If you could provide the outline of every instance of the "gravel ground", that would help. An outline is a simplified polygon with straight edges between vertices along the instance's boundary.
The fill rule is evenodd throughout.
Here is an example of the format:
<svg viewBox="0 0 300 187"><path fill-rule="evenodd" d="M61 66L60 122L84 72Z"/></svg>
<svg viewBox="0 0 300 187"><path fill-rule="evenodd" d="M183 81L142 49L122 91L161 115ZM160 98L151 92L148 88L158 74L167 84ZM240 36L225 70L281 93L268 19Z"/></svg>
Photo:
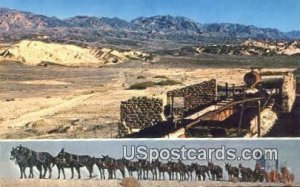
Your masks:
<svg viewBox="0 0 300 187"><path fill-rule="evenodd" d="M122 187L120 186L129 187L195 187L208 186L206 187L221 186L261 186L300 186L300 184L292 183L294 184L270 183L241 183L225 182L207 181L203 182L199 181L138 181L129 179L125 180L49 180L28 179L24 180L0 180L0 187L13 187L17 186L28 187L36 186L49 187L92 187L96 186L115 187Z"/></svg>

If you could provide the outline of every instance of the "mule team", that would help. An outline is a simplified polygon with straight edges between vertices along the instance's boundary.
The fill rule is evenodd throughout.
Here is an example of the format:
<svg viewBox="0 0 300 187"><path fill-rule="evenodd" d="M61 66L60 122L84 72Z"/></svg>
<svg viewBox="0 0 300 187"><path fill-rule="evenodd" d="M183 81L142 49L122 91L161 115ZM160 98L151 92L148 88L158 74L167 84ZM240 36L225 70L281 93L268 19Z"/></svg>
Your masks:
<svg viewBox="0 0 300 187"><path fill-rule="evenodd" d="M155 180L195 180L204 181L207 179L219 181L223 179L223 168L209 161L207 165L200 165L195 162L189 165L185 164L181 161L175 162L169 161L165 163L155 160L151 162L147 160L142 160L132 161L124 159L116 159L112 158L107 155L103 155L99 158L92 157L88 155L77 155L66 152L63 148L55 158L50 154L46 152L36 152L30 149L20 145L15 148L12 148L10 158L11 160L15 160L20 170L20 178L27 178L26 172L26 168L29 168L29 178L34 178L33 168L36 167L39 172L39 178L51 178L52 167L56 166L58 171L57 179L61 178L61 173L64 179L66 178L65 171L66 167L71 170L71 179L74 179L74 171L75 169L79 180L81 176L80 168L84 167L88 170L89 178L93 178L93 168L95 164L99 171L100 179L117 179L116 172L119 171L124 179L126 176L126 169L129 177L134 177L135 172L138 180L146 180L150 179ZM283 179L285 168L282 168L282 175L281 179L278 172L278 181L270 181L269 174L262 169L257 164L254 170L250 168L244 167L240 163L238 167L232 167L229 163L225 163L225 169L227 172L230 180L236 179L242 182L249 182L264 181L264 179L268 182L293 182L294 178L291 173L287 173L287 176ZM107 170L108 176L106 176L106 172Z"/></svg>

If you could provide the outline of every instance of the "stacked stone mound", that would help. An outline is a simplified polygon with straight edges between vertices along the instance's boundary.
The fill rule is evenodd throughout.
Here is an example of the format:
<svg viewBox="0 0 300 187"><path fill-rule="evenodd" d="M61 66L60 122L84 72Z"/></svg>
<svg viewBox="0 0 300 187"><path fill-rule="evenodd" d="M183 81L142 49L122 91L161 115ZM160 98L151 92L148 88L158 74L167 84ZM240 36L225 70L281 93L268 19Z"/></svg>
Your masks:
<svg viewBox="0 0 300 187"><path fill-rule="evenodd" d="M282 112L285 113L291 112L292 109L296 98L296 80L294 77L293 73L288 73L283 77L283 81L281 89L281 104Z"/></svg>
<svg viewBox="0 0 300 187"><path fill-rule="evenodd" d="M144 97L134 97L126 101L121 102L120 110L121 112L121 121L119 129L123 129L122 131L126 130L129 131L134 128L141 129L151 126L156 125L156 124L162 122L163 102L161 99ZM129 132L124 132L127 133Z"/></svg>
<svg viewBox="0 0 300 187"><path fill-rule="evenodd" d="M217 86L216 81L217 80L213 79L212 80L203 82L178 89L170 91L167 93L168 97L183 97L184 99L184 104L183 108L173 108L173 114L176 115L183 117L203 107L205 107L213 103L215 99L217 92Z"/></svg>

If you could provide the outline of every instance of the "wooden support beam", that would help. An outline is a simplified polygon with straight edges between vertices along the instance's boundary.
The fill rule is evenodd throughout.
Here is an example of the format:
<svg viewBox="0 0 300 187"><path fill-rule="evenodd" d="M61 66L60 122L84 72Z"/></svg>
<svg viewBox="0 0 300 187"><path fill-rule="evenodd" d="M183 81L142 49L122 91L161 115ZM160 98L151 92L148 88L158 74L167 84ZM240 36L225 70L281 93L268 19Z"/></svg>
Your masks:
<svg viewBox="0 0 300 187"><path fill-rule="evenodd" d="M173 111L174 107L174 98L172 95L171 100L171 108L170 113L171 111L171 117L173 121L174 118L173 113L174 109Z"/></svg>
<svg viewBox="0 0 300 187"><path fill-rule="evenodd" d="M257 109L258 113L257 118L257 127L258 131L257 134L258 132L258 137L261 137L261 103L259 99L257 102Z"/></svg>
<svg viewBox="0 0 300 187"><path fill-rule="evenodd" d="M245 102L242 102L242 104L241 108L239 121L238 126L238 130L237 135L240 136L241 136L241 129L243 118L244 110Z"/></svg>
<svg viewBox="0 0 300 187"><path fill-rule="evenodd" d="M225 87L226 87L225 91L226 95L226 99L228 96L228 83L226 81Z"/></svg>

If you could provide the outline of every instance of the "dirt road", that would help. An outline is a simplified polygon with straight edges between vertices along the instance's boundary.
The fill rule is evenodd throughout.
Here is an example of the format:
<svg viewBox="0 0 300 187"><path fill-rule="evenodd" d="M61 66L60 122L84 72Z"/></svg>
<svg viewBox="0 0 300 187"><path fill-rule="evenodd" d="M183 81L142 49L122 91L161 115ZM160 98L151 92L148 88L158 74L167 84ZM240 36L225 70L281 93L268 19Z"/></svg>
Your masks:
<svg viewBox="0 0 300 187"><path fill-rule="evenodd" d="M42 109L38 111L32 112L22 115L21 116L17 118L12 120L8 120L3 122L2 125L5 126L12 128L21 127L26 124L30 122L39 120L43 118L45 116L50 116L58 112L62 112L60 111L71 109L71 108L76 106L82 102L94 95L92 94L88 94L84 95L81 95L73 98L69 100L63 102L57 105L49 107L49 108Z"/></svg>
<svg viewBox="0 0 300 187"><path fill-rule="evenodd" d="M13 119L8 119L2 122L1 125L1 131L0 135L5 133L11 129L16 129L24 127L25 125L31 123L29 122L34 122L43 119L44 117L48 117L60 112L72 109L73 108L85 101L94 95L94 93L89 93L91 94L86 94L78 96L76 96L68 100L64 100L62 101L58 104L47 107L37 111L32 111L21 115Z"/></svg>

